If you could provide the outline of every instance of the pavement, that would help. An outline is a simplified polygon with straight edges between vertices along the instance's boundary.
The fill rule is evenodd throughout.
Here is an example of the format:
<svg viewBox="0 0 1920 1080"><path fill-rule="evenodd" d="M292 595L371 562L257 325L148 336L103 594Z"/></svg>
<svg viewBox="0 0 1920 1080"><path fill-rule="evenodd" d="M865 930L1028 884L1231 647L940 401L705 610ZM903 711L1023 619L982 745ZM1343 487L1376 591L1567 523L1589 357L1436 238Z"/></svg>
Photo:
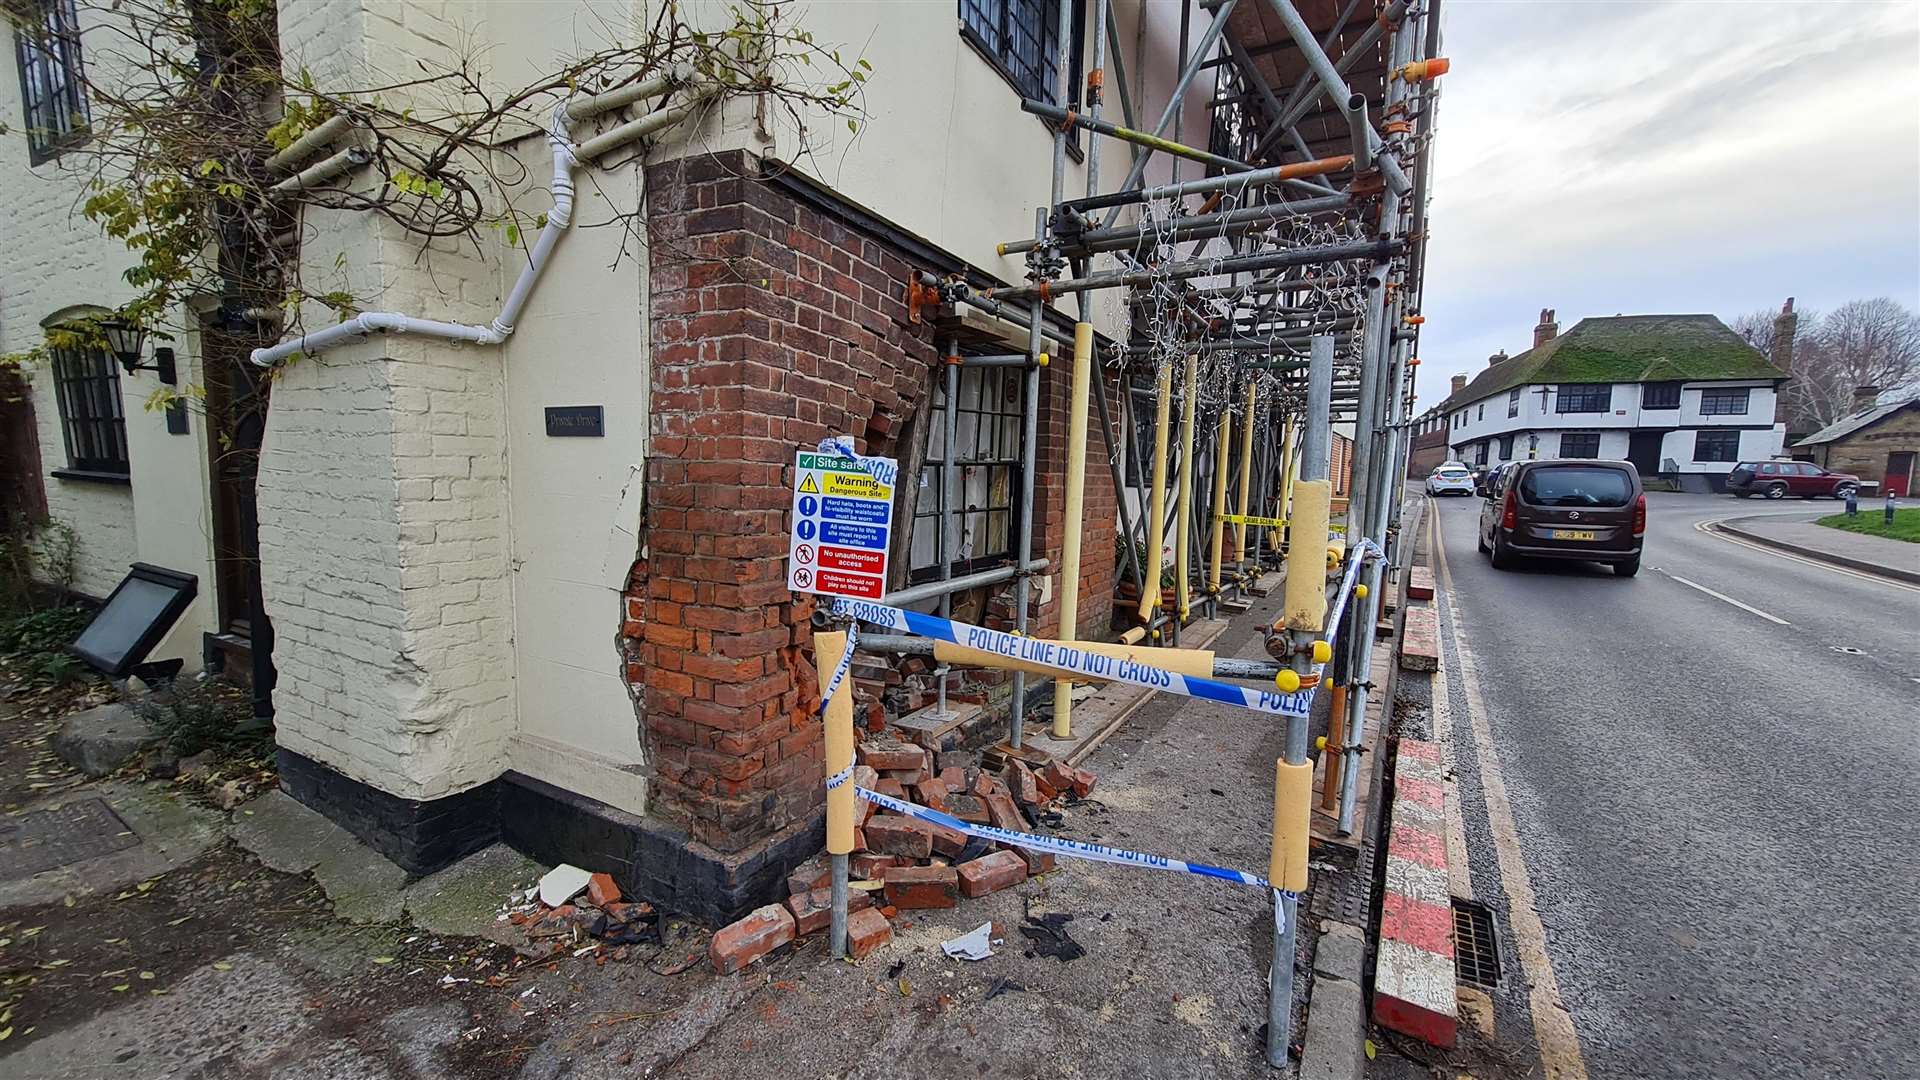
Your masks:
<svg viewBox="0 0 1920 1080"><path fill-rule="evenodd" d="M541 870L506 848L492 848L418 883L311 810L275 790L221 814L189 784L87 781L21 808L27 814L98 797L126 828L102 837L129 845L16 879L0 897L0 1075L75 1079L122 1075L275 1077L726 1077L784 1075L971 1077L993 1075L1273 1077L1263 1057L1273 914L1268 892L1208 878L1067 859L1057 871L950 910L901 913L892 943L858 964L831 961L818 934L736 976L716 976L703 961L707 937L698 928L670 923L667 945L619 963L579 954L531 965L501 946L500 904ZM1061 835L1263 873L1270 845L1272 772L1284 729L1271 718L1212 702L1156 695L1083 761L1100 776L1092 798L1066 807ZM1343 1080L1359 1073L1364 943L1357 929L1308 917L1294 957L1297 994L1317 993L1294 1034L1317 1039L1304 1074ZM1283 597L1274 594L1234 620L1213 646L1222 657L1263 658L1259 627L1277 616ZM944 956L940 944L990 920L999 930L995 956L974 964ZM1074 948L1051 949L1037 928L1050 919ZM1316 863L1315 888L1332 887L1333 870Z"/></svg>
<svg viewBox="0 0 1920 1080"><path fill-rule="evenodd" d="M1920 544L1826 527L1814 523L1835 511L1828 509L1817 513L1738 516L1717 521L1716 528L1736 536L1805 557L1914 584L1920 584ZM1861 514L1881 515L1880 505L1862 507Z"/></svg>
<svg viewBox="0 0 1920 1080"><path fill-rule="evenodd" d="M1729 497L1652 493L1643 573L1626 580L1592 564L1534 565L1497 573L1474 548L1480 499L1436 503L1443 668L1431 685L1431 726L1451 757L1469 869L1459 888L1493 909L1503 968L1481 1036L1451 1055L1388 1040L1370 1076L1583 1077L1911 1077L1920 1074L1911 1003L1920 995L1920 858L1920 744L1913 721L1920 712L1920 589L1789 555L1712 531L1707 522L1754 513Z"/></svg>

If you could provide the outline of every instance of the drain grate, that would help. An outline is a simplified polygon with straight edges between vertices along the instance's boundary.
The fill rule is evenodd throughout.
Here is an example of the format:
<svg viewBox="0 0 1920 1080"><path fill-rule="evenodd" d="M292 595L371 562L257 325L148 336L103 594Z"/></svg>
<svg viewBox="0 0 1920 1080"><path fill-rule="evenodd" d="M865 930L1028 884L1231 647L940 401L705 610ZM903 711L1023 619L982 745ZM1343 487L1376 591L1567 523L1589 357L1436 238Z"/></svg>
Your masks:
<svg viewBox="0 0 1920 1080"><path fill-rule="evenodd" d="M51 810L31 812L0 823L0 881L21 880L51 869L133 847L142 841L102 798L81 799Z"/></svg>
<svg viewBox="0 0 1920 1080"><path fill-rule="evenodd" d="M1494 921L1490 909L1480 902L1453 898L1453 911L1456 976L1459 981L1491 990L1497 986L1500 978L1500 962Z"/></svg>

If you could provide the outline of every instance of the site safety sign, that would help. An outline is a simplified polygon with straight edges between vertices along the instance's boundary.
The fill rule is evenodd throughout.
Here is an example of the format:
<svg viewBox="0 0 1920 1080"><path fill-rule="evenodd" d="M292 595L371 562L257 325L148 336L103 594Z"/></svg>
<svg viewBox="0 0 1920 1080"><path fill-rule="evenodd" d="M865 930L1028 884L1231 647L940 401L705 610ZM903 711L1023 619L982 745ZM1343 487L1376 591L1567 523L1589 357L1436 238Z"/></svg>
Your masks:
<svg viewBox="0 0 1920 1080"><path fill-rule="evenodd" d="M895 459L803 451L795 454L788 585L794 591L875 601L884 595L898 468Z"/></svg>

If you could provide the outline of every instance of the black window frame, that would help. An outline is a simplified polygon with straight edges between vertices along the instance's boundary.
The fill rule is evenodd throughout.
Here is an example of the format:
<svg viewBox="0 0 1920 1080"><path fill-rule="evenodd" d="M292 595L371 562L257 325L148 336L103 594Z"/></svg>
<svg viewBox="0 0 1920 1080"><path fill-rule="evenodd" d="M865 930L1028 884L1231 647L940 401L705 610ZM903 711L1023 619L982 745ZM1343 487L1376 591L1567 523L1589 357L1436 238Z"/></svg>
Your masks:
<svg viewBox="0 0 1920 1080"><path fill-rule="evenodd" d="M1704 428L1696 430L1692 458L1693 462L1739 462L1740 428ZM1702 456L1709 441L1718 445L1711 456Z"/></svg>
<svg viewBox="0 0 1920 1080"><path fill-rule="evenodd" d="M1557 457L1566 459L1598 460L1601 436L1599 432L1561 432L1559 438ZM1577 448L1569 447L1569 440L1581 440L1583 445ZM1583 444L1587 440L1591 440L1590 452L1581 452L1589 448Z"/></svg>
<svg viewBox="0 0 1920 1080"><path fill-rule="evenodd" d="M1498 454L1502 462L1508 462L1513 460L1513 456L1515 436L1511 434L1500 436Z"/></svg>
<svg viewBox="0 0 1920 1080"><path fill-rule="evenodd" d="M1023 97L1074 110L1082 103L1085 66L1086 0L1074 0L1070 30L1073 36L1066 103L1056 100L1058 71L1053 69L1059 49L1058 6L1057 0L956 0L960 36ZM1030 64L1008 48L1011 36L1016 32L1036 41L1038 59ZM1076 126L1067 136L1068 151L1077 162L1085 154L1079 144L1079 131ZM1038 17L1038 31L1026 24L1027 20ZM1052 122L1039 118L1051 130Z"/></svg>
<svg viewBox="0 0 1920 1080"><path fill-rule="evenodd" d="M1484 421L1485 415L1485 403L1481 402L1477 407L1476 422Z"/></svg>
<svg viewBox="0 0 1920 1080"><path fill-rule="evenodd" d="M1475 465L1483 466L1488 464L1490 444L1490 440L1482 440L1476 445L1475 454Z"/></svg>
<svg viewBox="0 0 1920 1080"><path fill-rule="evenodd" d="M103 345L74 342L47 346L58 411L67 454L68 470L55 470L55 475L85 474L76 478L127 479L130 469L119 364Z"/></svg>
<svg viewBox="0 0 1920 1080"><path fill-rule="evenodd" d="M1508 418L1513 418L1517 417L1519 411L1521 395L1521 389L1515 388L1510 391L1508 399L1507 414Z"/></svg>
<svg viewBox="0 0 1920 1080"><path fill-rule="evenodd" d="M1641 409L1646 410L1679 410L1681 402L1682 383L1678 381L1662 381L1642 384L1641 395Z"/></svg>
<svg viewBox="0 0 1920 1080"><path fill-rule="evenodd" d="M1747 416L1751 405L1751 387L1709 387L1701 389L1700 416Z"/></svg>
<svg viewBox="0 0 1920 1080"><path fill-rule="evenodd" d="M976 551L963 559L958 549L947 552L954 577L1012 563L1022 493L1024 372L1015 366L962 366L960 370L960 406L956 411L956 429L963 439L968 417L974 417L972 449L956 461L962 504L956 511L962 545L970 533L977 538L976 549L994 535L994 520L1001 521L1004 550ZM936 379L929 412L920 474L926 482L915 505L906 553L910 583L916 584L939 577L939 520L946 493L943 480L947 449L944 440L945 379ZM964 503L971 471L987 468L986 501L976 510ZM993 417L996 434L1004 425L1012 431L1011 450L1005 453L993 450L993 435L982 436L982 419ZM931 563L916 566L912 539L921 534L922 524L934 541ZM968 407L970 380L980 387L976 406ZM1005 490L1005 506L996 503L995 490ZM996 472L1004 477L1005 489L995 487ZM990 408L986 397L990 388L996 394ZM941 453L933 453L937 431Z"/></svg>
<svg viewBox="0 0 1920 1080"><path fill-rule="evenodd" d="M1612 410L1611 399L1612 384L1599 383L1595 384L1561 384L1556 395L1555 412L1561 414L1580 414L1603 413Z"/></svg>
<svg viewBox="0 0 1920 1080"><path fill-rule="evenodd" d="M30 166L40 165L81 144L90 137L90 114L85 92L80 34L74 0L7 0L14 13L14 41L24 126L28 141Z"/></svg>

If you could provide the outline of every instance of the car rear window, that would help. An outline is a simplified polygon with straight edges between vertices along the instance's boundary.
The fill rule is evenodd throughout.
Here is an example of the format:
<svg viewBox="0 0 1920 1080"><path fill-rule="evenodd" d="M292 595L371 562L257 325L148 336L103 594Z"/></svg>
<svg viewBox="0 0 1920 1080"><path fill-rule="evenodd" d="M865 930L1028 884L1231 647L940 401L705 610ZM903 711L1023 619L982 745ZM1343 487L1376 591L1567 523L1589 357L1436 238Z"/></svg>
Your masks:
<svg viewBox="0 0 1920 1080"><path fill-rule="evenodd" d="M1632 492L1632 485L1627 474L1621 469L1587 466L1546 466L1529 470L1523 476L1520 487L1521 496L1530 504L1549 506L1620 507L1628 504Z"/></svg>
<svg viewBox="0 0 1920 1080"><path fill-rule="evenodd" d="M1466 469L1441 469L1438 474L1445 478L1456 479L1468 477L1471 475Z"/></svg>

